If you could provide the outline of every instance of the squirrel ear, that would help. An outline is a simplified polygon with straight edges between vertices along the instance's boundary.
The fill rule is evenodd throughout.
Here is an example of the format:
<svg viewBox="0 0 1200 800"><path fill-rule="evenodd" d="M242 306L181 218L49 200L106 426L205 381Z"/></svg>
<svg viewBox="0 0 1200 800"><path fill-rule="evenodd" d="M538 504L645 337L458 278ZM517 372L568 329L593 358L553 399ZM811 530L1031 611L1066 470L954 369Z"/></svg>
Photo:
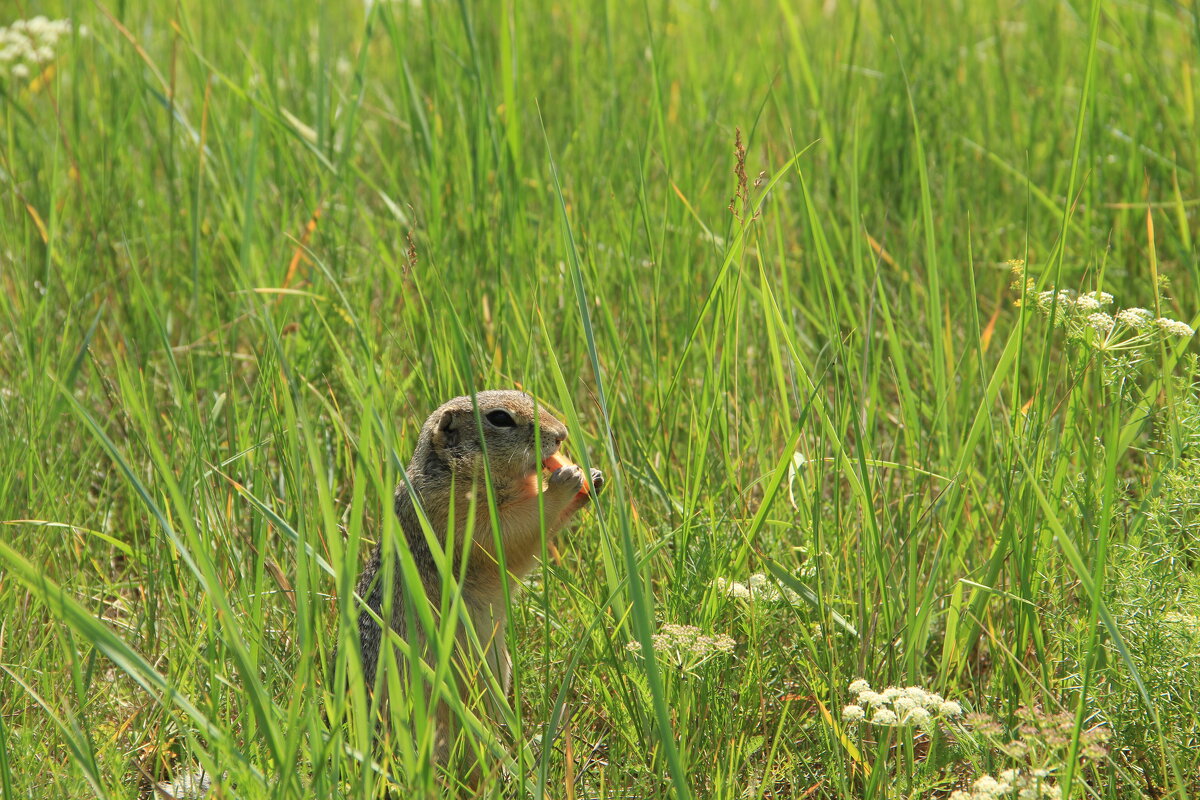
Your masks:
<svg viewBox="0 0 1200 800"><path fill-rule="evenodd" d="M453 446L458 443L461 430L461 422L454 410L446 410L437 421L433 434L433 441L436 448L441 449Z"/></svg>

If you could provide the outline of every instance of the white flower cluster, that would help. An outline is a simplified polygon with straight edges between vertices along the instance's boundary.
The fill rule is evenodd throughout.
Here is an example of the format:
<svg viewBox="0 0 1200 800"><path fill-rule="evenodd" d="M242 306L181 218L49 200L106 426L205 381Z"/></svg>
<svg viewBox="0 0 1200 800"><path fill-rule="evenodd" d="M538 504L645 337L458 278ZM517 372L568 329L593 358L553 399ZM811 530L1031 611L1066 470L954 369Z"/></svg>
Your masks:
<svg viewBox="0 0 1200 800"><path fill-rule="evenodd" d="M1112 310L1114 295L1099 291L1079 293L1069 290L1053 289L1037 292L1031 279L1021 283L1022 273L1019 262L1014 269L1015 282L1012 287L1022 294L1021 303L1037 309L1043 316L1050 317L1053 313L1055 324L1065 327L1072 338L1088 339L1096 346L1106 350L1133 349L1150 343L1155 336L1187 338L1196 333L1188 323L1164 317L1159 317L1144 308L1129 308ZM1092 330L1097 336L1086 336Z"/></svg>
<svg viewBox="0 0 1200 800"><path fill-rule="evenodd" d="M1152 331L1157 330L1166 336L1189 337L1193 335L1194 331L1191 326L1183 322L1164 317L1155 318L1151 311L1141 308L1128 308L1120 311L1113 315L1114 321L1139 331Z"/></svg>
<svg viewBox="0 0 1200 800"><path fill-rule="evenodd" d="M958 716L962 714L961 704L919 687L887 687L881 692L874 692L866 680L858 679L849 684L848 691L856 696L856 702L844 707L842 713L843 722L852 723L865 720L872 724L889 726L910 725L925 727L932 725L937 718Z"/></svg>
<svg viewBox="0 0 1200 800"><path fill-rule="evenodd" d="M28 78L34 70L54 59L56 45L61 38L70 34L72 27L70 20L50 20L41 15L27 20L18 20L5 27L0 27L0 78L6 73L17 79ZM78 33L82 36L87 36L87 29L81 25Z"/></svg>
<svg viewBox="0 0 1200 800"><path fill-rule="evenodd" d="M757 573L750 576L745 583L730 580L719 576L713 583L716 588L728 597L750 601L758 601L772 603L783 601L794 603L800 599L797 593L786 587L778 587L769 581L768 577L762 573Z"/></svg>
<svg viewBox="0 0 1200 800"><path fill-rule="evenodd" d="M1092 291L1078 296L1075 300L1075 309L1081 313L1088 313L1099 312L1111 305L1114 299L1113 295L1105 292L1097 291Z"/></svg>
<svg viewBox="0 0 1200 800"><path fill-rule="evenodd" d="M660 627L659 632L650 638L656 654L677 667L683 672L691 672L707 661L719 655L728 655L732 653L736 643L732 637L723 634L707 635L694 625L665 624ZM641 655L642 651L641 644L635 640L626 644L626 649L632 653Z"/></svg>
<svg viewBox="0 0 1200 800"><path fill-rule="evenodd" d="M1112 303L1112 295L1101 292L1092 292L1076 296L1067 290L1041 292L1036 297L1036 306L1047 317L1056 304L1061 322L1067 322L1072 318L1079 319L1102 334L1107 334L1118 324L1140 332L1158 331L1167 336L1188 337L1194 334L1194 330L1186 323L1164 317L1157 318L1148 310L1141 308L1129 308L1110 313L1102 310Z"/></svg>
<svg viewBox="0 0 1200 800"><path fill-rule="evenodd" d="M1059 800L1062 796L1061 788L1047 781L1049 773L1047 770L1034 770L1027 774L1018 769L1007 769L995 777L984 774L974 782L969 790L957 790L951 793L949 800L1000 800L1000 798L1017 798L1017 800Z"/></svg>
<svg viewBox="0 0 1200 800"><path fill-rule="evenodd" d="M1074 292L1066 290L1049 290L1036 294L1036 306L1044 313L1049 314L1053 306L1057 305L1059 313L1071 313L1089 314L1099 312L1111 305L1114 299L1110 293L1095 291L1076 296Z"/></svg>
<svg viewBox="0 0 1200 800"><path fill-rule="evenodd" d="M1145 309L1136 307L1120 310L1114 316L1114 320L1119 323L1127 326L1136 330L1146 330L1153 327L1155 318L1151 312Z"/></svg>
<svg viewBox="0 0 1200 800"><path fill-rule="evenodd" d="M1195 333L1194 329L1186 323L1176 320L1163 317L1155 320L1155 324L1164 335L1178 337L1190 337Z"/></svg>

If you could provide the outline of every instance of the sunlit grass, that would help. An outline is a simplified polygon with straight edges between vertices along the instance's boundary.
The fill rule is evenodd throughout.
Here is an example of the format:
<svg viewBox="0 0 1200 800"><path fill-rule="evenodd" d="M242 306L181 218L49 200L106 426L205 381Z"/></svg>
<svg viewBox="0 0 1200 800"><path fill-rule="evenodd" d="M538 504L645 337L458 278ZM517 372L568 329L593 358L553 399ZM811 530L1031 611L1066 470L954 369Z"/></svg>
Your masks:
<svg viewBox="0 0 1200 800"><path fill-rule="evenodd" d="M1158 4L534 3L128 3L17 3L0 20L65 19L48 54L19 48L0 67L0 791L4 797L151 797L154 784L207 778L228 797L379 797L437 791L451 781L427 765L432 739L420 706L390 709L391 727L376 729L364 687L330 692L336 678L354 678L355 579L375 542L396 536L390 498L426 415L445 399L475 389L522 386L569 423L571 456L611 478L601 502L559 538L525 588L511 591L515 691L501 720L476 715L433 664L428 675L464 722L463 754L490 753L482 794L557 798L982 797L997 783L1077 797L1190 797L1200 793L1197 551L1200 400L1191 330L1199 322L1196 10ZM852 681L934 695L963 713L922 715L860 699Z"/></svg>

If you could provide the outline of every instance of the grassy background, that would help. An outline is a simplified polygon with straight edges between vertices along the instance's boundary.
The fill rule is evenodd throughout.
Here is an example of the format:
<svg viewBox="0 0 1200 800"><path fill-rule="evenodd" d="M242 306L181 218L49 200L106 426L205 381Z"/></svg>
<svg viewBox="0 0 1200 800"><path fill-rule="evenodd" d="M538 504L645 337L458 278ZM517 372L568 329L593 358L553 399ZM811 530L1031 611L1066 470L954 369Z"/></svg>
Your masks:
<svg viewBox="0 0 1200 800"><path fill-rule="evenodd" d="M41 13L85 24L40 76L0 79L0 702L0 793L7 797L150 797L150 785L206 766L226 797L382 796L388 785L431 792L436 782L403 729L362 769L369 738L361 701L324 697L324 662L354 609L350 590L370 545L391 529L388 499L424 417L445 398L475 389L522 385L570 420L573 452L615 478L602 501L514 602L515 722L480 735L515 754L522 783L486 778L494 795L560 797L935 797L1014 762L957 722L935 734L840 724L850 679L929 687L1017 731L1020 706L1069 715L1069 744L1047 740L1041 761L1073 797L1193 797L1200 791L1196 536L1200 520L1200 402L1186 343L1152 348L1118 386L1103 361L1015 303L1008 259L1023 259L1035 281L1115 293L1119 302L1195 323L1198 301L1197 8L1165 3L528 2L392 3L15 2L0 23ZM737 650L686 675L665 665L649 672L625 646L670 621L734 636ZM792 605L736 602L712 584L770 570L809 591ZM1111 732L1107 756L1078 763L1078 735L1100 726ZM746 182L735 176L739 130ZM327 728L321 711L352 722Z"/></svg>

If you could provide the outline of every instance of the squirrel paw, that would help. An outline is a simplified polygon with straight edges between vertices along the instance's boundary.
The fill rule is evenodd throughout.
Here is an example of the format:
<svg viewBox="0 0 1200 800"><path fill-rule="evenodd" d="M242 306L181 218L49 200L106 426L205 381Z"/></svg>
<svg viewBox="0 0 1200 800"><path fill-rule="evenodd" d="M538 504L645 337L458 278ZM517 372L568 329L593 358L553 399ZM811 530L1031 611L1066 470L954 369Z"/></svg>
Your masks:
<svg viewBox="0 0 1200 800"><path fill-rule="evenodd" d="M590 486L593 492L599 494L605 484L605 478L602 472L598 469L592 468L590 471Z"/></svg>
<svg viewBox="0 0 1200 800"><path fill-rule="evenodd" d="M582 490L584 485L584 479L582 469L571 463L556 470L549 476L547 491L560 492L575 494Z"/></svg>

